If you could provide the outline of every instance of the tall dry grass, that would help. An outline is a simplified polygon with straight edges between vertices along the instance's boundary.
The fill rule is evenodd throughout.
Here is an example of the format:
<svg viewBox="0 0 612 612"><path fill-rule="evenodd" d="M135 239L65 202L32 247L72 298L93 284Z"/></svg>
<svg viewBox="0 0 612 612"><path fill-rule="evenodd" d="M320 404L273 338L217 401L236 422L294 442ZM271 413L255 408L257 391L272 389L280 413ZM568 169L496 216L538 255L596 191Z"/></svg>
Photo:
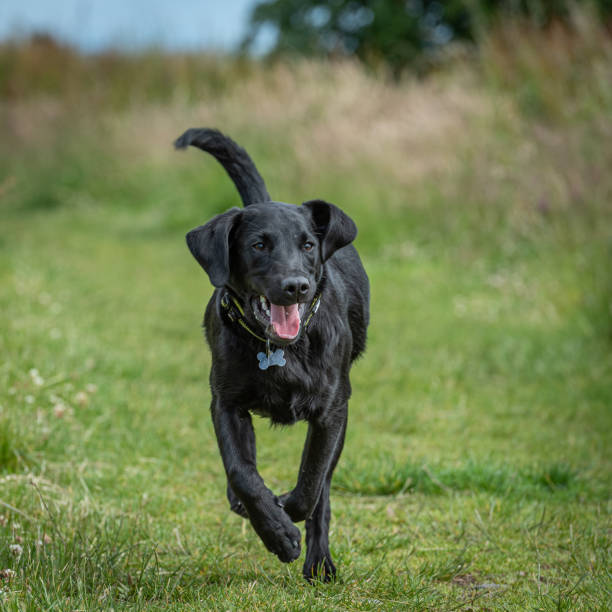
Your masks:
<svg viewBox="0 0 612 612"><path fill-rule="evenodd" d="M0 110L4 135L0 150L6 155L47 156L49 151L85 146L123 156L123 163L167 163L172 150L169 144L184 127L212 124L242 139L256 153L275 147L281 160L290 151L292 163L275 169L280 181L306 186L321 179L321 167L345 175L353 173L406 190L406 198L392 198L394 205L409 206L423 198L410 196L435 186L450 201L463 205L471 201L493 206L502 201L518 224L540 220L556 209L596 210L605 215L612 188L608 170L612 165L612 112L612 43L607 29L585 10L575 11L569 24L554 24L544 31L527 22L513 20L481 37L477 60L457 59L425 80L407 78L398 84L366 71L357 63L298 60L272 63L203 55L166 55L153 51L139 55L102 54L85 57L44 37L0 47Z"/></svg>
<svg viewBox="0 0 612 612"><path fill-rule="evenodd" d="M347 168L370 163L404 183L455 169L467 151L487 150L487 132L495 141L499 128L521 142L505 168L485 163L495 177L533 166L535 157L542 161L551 175L550 194L541 198L575 201L609 164L607 158L586 168L583 147L597 149L596 140L608 139L612 130L608 111L612 106L612 42L605 28L586 11L575 11L569 25L553 24L545 33L528 22L511 21L481 38L477 65L461 59L426 80L407 79L397 85L368 72L352 61L327 63L304 60L273 64L204 55L166 55L153 51L139 55L102 54L84 57L46 37L36 37L24 44L8 44L0 48L0 99L6 139L13 146L35 146L44 135L80 121L79 129L101 125L125 146L134 143L154 156L165 156L159 150L186 124L213 124L232 132L271 133L286 141L309 177L321 161Z"/></svg>

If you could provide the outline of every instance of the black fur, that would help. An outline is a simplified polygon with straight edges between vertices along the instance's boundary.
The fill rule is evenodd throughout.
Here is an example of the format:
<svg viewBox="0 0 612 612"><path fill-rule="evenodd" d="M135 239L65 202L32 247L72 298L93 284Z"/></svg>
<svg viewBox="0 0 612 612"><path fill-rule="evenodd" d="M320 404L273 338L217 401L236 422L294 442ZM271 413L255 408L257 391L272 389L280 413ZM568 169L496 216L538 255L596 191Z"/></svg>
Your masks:
<svg viewBox="0 0 612 612"><path fill-rule="evenodd" d="M293 561L300 555L300 532L293 522L306 521L306 558L303 569L305 578L329 580L337 573L329 551L328 538L330 515L329 493L332 475L343 447L351 388L349 378L351 363L364 351L369 317L369 283L352 241L357 231L354 222L337 207L319 199L297 206L271 201L264 184L248 154L217 130L191 129L177 140L177 146L195 145L215 155L237 185L246 208L233 208L187 234L187 245L216 288L205 312L204 326L212 354L211 383L213 423L228 479L227 492L231 509L249 519L267 548L285 562ZM302 419L310 425L294 490L278 497L266 487L256 468L256 449L250 413L266 416L275 423L288 425ZM262 294L275 305L302 304L300 331L294 339L279 338L271 325L262 325L261 313L257 316L257 301ZM260 336L268 335L273 345L284 349L286 366L260 370L256 354L265 350L265 344L229 318L221 302L228 291L239 300L244 310L244 323ZM320 307L305 330L303 325L309 306L317 294L321 296Z"/></svg>

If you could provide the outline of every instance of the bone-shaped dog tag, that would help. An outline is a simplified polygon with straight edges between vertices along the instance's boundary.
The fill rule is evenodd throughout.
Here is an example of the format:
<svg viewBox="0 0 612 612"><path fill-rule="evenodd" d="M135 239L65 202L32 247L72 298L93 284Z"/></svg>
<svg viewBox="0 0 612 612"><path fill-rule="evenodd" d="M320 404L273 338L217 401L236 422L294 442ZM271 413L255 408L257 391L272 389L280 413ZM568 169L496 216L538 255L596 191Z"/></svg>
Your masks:
<svg viewBox="0 0 612 612"><path fill-rule="evenodd" d="M257 358L259 361L259 368L262 370L267 370L270 366L275 366L283 367L286 363L284 356L284 351L279 348L273 352L268 355L264 352L260 352L257 354Z"/></svg>

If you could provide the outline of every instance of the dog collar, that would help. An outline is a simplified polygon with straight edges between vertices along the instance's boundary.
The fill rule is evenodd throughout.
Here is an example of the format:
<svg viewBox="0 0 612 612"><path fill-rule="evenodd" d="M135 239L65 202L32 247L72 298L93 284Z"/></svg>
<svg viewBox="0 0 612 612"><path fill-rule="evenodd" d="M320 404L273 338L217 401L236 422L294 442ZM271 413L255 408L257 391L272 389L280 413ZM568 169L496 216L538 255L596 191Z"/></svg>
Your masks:
<svg viewBox="0 0 612 612"><path fill-rule="evenodd" d="M230 322L238 324L251 335L260 341L266 344L266 352L257 352L258 365L261 370L265 370L274 365L282 367L286 364L283 349L279 348L271 352L271 343L269 339L262 336L255 332L249 325L245 319L245 313L238 297L228 290L226 290L221 299L220 303ZM315 295L310 305L307 316L303 324L303 330L306 331L314 315L320 306L321 296L320 292Z"/></svg>

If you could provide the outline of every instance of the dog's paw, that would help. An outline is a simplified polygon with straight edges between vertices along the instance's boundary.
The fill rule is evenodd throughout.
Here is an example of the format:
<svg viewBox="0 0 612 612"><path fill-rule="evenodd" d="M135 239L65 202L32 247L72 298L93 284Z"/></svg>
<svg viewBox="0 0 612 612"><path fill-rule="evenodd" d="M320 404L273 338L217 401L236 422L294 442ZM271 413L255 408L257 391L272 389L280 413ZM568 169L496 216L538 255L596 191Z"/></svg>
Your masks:
<svg viewBox="0 0 612 612"><path fill-rule="evenodd" d="M327 583L336 579L336 568L329 553L326 554L312 555L308 554L303 567L303 575L306 580L311 583L318 581Z"/></svg>
<svg viewBox="0 0 612 612"><path fill-rule="evenodd" d="M273 551L282 562L287 563L294 561L300 556L301 550L300 539L301 541L301 531L290 522L282 527L276 535L276 542Z"/></svg>
<svg viewBox="0 0 612 612"><path fill-rule="evenodd" d="M294 561L300 556L301 548L300 544L301 536L300 530L292 523L289 517L280 507L276 507L276 510L260 518L260 520L254 520L251 516L251 521L255 530L268 550L276 555L280 561L287 563Z"/></svg>

